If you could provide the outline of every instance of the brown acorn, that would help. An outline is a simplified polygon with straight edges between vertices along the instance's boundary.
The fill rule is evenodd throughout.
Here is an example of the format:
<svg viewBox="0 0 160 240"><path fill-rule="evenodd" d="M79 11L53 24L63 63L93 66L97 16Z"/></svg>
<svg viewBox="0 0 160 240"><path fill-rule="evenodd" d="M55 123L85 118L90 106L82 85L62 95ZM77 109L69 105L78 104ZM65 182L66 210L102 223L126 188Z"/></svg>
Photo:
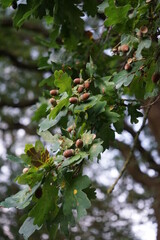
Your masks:
<svg viewBox="0 0 160 240"><path fill-rule="evenodd" d="M38 199L40 199L42 195L42 188L40 186L35 192L35 197Z"/></svg>
<svg viewBox="0 0 160 240"><path fill-rule="evenodd" d="M52 89L50 92L51 95L53 96L57 96L59 92L57 89Z"/></svg>
<svg viewBox="0 0 160 240"><path fill-rule="evenodd" d="M25 168L22 170L23 174L27 173L29 170L29 168L25 167L27 168Z"/></svg>
<svg viewBox="0 0 160 240"><path fill-rule="evenodd" d="M56 106L57 104L56 100L53 98L52 99L51 97L50 102L52 105L52 106Z"/></svg>
<svg viewBox="0 0 160 240"><path fill-rule="evenodd" d="M82 148L83 146L83 141L80 139L79 138L76 142L76 144L75 144L77 148Z"/></svg>
<svg viewBox="0 0 160 240"><path fill-rule="evenodd" d="M66 158L68 158L74 155L75 153L73 149L67 149L69 150L65 150L63 153L63 156Z"/></svg>
<svg viewBox="0 0 160 240"><path fill-rule="evenodd" d="M85 93L81 95L80 99L81 101L85 101L89 98L90 94L91 93Z"/></svg>
<svg viewBox="0 0 160 240"><path fill-rule="evenodd" d="M136 34L138 38L141 38L142 34L141 31L138 31Z"/></svg>
<svg viewBox="0 0 160 240"><path fill-rule="evenodd" d="M140 29L140 31L142 34L146 34L148 32L148 28L146 26L142 26Z"/></svg>
<svg viewBox="0 0 160 240"><path fill-rule="evenodd" d="M152 81L153 83L157 83L160 79L160 73L158 72L154 72L156 73L153 73L152 77Z"/></svg>
<svg viewBox="0 0 160 240"><path fill-rule="evenodd" d="M85 90L86 88L87 90L90 86L90 81L88 80L87 79L84 83Z"/></svg>
<svg viewBox="0 0 160 240"><path fill-rule="evenodd" d="M77 90L79 94L80 93L83 92L84 88L84 86L83 85L79 85Z"/></svg>
<svg viewBox="0 0 160 240"><path fill-rule="evenodd" d="M126 63L124 67L124 68L126 71L130 71L132 67L131 66L129 63Z"/></svg>
<svg viewBox="0 0 160 240"><path fill-rule="evenodd" d="M79 84L83 82L84 81L80 78L76 78L72 81L76 84Z"/></svg>
<svg viewBox="0 0 160 240"><path fill-rule="evenodd" d="M129 46L126 44L124 44L120 46L120 51L124 52L128 52L129 50Z"/></svg>
<svg viewBox="0 0 160 240"><path fill-rule="evenodd" d="M69 97L69 102L73 104L79 103L78 102L78 98L76 97L71 97L70 99Z"/></svg>
<svg viewBox="0 0 160 240"><path fill-rule="evenodd" d="M73 126L71 126L67 128L67 130L69 133L73 130Z"/></svg>

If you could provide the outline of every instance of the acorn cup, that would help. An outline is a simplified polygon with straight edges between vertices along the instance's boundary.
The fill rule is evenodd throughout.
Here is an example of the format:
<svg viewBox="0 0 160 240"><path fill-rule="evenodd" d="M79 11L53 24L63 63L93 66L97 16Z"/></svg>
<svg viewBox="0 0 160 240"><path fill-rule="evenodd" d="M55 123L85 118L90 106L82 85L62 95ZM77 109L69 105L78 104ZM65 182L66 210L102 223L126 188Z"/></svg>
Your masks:
<svg viewBox="0 0 160 240"><path fill-rule="evenodd" d="M141 26L140 31L142 34L146 34L148 31L148 30L147 26Z"/></svg>
<svg viewBox="0 0 160 240"><path fill-rule="evenodd" d="M74 156L75 152L73 149L68 149L63 152L63 156L66 158L68 158L72 156Z"/></svg>
<svg viewBox="0 0 160 240"><path fill-rule="evenodd" d="M23 174L27 173L29 170L29 168L25 167L27 168L25 168L22 170Z"/></svg>

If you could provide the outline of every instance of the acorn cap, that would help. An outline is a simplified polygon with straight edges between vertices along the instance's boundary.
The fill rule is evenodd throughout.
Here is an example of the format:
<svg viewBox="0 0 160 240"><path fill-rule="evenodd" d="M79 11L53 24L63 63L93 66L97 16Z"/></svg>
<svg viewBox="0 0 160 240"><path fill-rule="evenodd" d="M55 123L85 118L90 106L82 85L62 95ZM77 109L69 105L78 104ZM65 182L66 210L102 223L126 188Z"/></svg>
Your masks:
<svg viewBox="0 0 160 240"><path fill-rule="evenodd" d="M148 32L148 28L145 26L143 26L140 28L140 32L144 34L146 34Z"/></svg>

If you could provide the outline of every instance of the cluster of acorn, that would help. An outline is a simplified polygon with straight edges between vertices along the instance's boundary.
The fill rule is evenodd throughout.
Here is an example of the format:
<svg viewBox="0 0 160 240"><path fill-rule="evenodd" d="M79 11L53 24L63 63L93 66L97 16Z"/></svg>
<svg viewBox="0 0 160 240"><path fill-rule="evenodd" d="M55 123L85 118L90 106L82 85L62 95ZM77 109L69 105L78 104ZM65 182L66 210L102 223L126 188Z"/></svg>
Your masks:
<svg viewBox="0 0 160 240"><path fill-rule="evenodd" d="M73 149L68 149L63 152L63 156L66 158L68 158L75 155L75 150ZM75 144L76 148L82 148L83 147L83 143L82 139L77 139L76 143Z"/></svg>
<svg viewBox="0 0 160 240"><path fill-rule="evenodd" d="M73 104L77 104L78 102L85 101L89 98L90 94L90 93L87 92L90 86L90 82L89 80L83 81L83 79L79 78L75 78L73 81L76 86L77 84L77 91L80 95L81 94L79 98L77 97L71 97L69 100L69 102Z"/></svg>
<svg viewBox="0 0 160 240"><path fill-rule="evenodd" d="M57 104L57 102L54 97L55 95L56 97L59 93L60 92L56 89L52 89L50 92L50 93L52 96L52 98L50 98L50 102L54 108Z"/></svg>
<svg viewBox="0 0 160 240"><path fill-rule="evenodd" d="M137 33L136 34L138 38L145 37L148 32L148 27L146 26L141 26Z"/></svg>
<svg viewBox="0 0 160 240"><path fill-rule="evenodd" d="M129 46L127 44L123 44L123 45L116 47L115 47L112 49L113 53L121 53L119 52L127 53L129 50Z"/></svg>
<svg viewBox="0 0 160 240"><path fill-rule="evenodd" d="M90 93L86 91L88 91L90 86L90 82L89 80L83 81L83 79L79 78L75 78L73 81L76 86L77 84L77 91L80 95L81 94L79 98L78 97L74 97L74 96L70 98L69 97L69 102L73 104L76 104L82 101L86 101L89 98L90 94ZM59 93L60 92L56 89L52 89L50 92L50 93L52 96L52 98L50 98L50 102L53 107L55 107L57 104L57 102L54 97L58 95Z"/></svg>

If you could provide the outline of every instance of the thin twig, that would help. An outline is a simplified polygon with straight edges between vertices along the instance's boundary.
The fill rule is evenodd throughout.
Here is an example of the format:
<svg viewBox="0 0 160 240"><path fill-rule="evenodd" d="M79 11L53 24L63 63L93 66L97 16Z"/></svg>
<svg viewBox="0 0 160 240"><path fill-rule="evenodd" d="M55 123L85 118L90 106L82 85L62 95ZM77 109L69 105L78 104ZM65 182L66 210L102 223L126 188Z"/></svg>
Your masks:
<svg viewBox="0 0 160 240"><path fill-rule="evenodd" d="M160 97L160 94L157 98L156 96L156 99L152 102L148 104L141 107L142 108L146 108L146 107L154 105L155 103L159 101Z"/></svg>
<svg viewBox="0 0 160 240"><path fill-rule="evenodd" d="M128 156L120 173L118 177L115 181L113 185L108 189L107 193L110 194L112 193L115 187L125 171L132 158L134 151L135 150L138 138L146 123L147 117L149 112L152 105L152 103L150 100L150 104L148 106L144 116L142 124L140 128L136 134L135 136L133 145ZM155 101L154 99L153 104Z"/></svg>

